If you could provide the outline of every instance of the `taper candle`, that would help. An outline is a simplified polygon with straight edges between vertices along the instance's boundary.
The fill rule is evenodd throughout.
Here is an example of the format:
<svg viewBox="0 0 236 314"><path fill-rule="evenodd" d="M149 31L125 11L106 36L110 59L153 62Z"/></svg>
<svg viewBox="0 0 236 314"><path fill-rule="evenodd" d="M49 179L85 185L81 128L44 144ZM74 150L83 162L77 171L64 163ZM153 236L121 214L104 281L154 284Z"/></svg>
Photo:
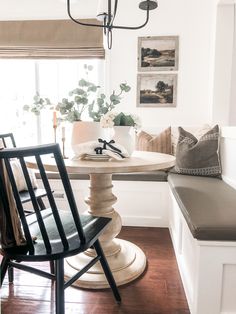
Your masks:
<svg viewBox="0 0 236 314"><path fill-rule="evenodd" d="M57 126L57 115L56 111L53 111L53 127L56 128Z"/></svg>

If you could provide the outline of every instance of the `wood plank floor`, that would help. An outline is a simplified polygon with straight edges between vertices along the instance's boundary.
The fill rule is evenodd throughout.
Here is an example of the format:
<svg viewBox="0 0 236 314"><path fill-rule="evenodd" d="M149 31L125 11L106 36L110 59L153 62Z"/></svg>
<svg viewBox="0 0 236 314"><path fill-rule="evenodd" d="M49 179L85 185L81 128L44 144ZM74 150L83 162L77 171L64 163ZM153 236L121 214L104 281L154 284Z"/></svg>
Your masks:
<svg viewBox="0 0 236 314"><path fill-rule="evenodd" d="M119 237L133 242L142 248L147 257L148 263L145 273L135 281L119 288L122 298L122 305L117 305L114 300L112 294L109 290L89 291L71 287L65 290L65 302L66 314L185 314L190 313L188 307L180 277L168 229L164 228L153 228L123 227ZM1 306L2 314L43 314L54 313L55 309L54 304L54 287L49 280L21 271L15 270L15 277L14 284L8 285L8 278L6 277L1 290ZM39 263L38 266L44 269L48 269L48 263Z"/></svg>

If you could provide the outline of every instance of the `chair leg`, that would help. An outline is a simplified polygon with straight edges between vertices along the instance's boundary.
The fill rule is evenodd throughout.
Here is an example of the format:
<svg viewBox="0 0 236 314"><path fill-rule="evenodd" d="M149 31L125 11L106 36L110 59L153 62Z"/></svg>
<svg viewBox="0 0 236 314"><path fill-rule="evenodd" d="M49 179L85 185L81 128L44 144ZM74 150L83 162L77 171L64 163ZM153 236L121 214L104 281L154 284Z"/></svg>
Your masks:
<svg viewBox="0 0 236 314"><path fill-rule="evenodd" d="M46 207L41 197L38 197L37 200L38 204L40 208L40 210L42 210L46 209Z"/></svg>
<svg viewBox="0 0 236 314"><path fill-rule="evenodd" d="M55 261L56 271L56 289L55 293L56 305L56 314L65 314L64 294L64 260L62 259L60 259Z"/></svg>
<svg viewBox="0 0 236 314"><path fill-rule="evenodd" d="M8 275L9 283L13 283L14 279L14 268L11 266L9 266L8 269Z"/></svg>
<svg viewBox="0 0 236 314"><path fill-rule="evenodd" d="M50 261L50 270L51 274L55 274L55 266L54 261Z"/></svg>
<svg viewBox="0 0 236 314"><path fill-rule="evenodd" d="M106 258L104 254L101 246L99 242L99 240L98 240L94 243L94 247L97 253L97 255L101 256L100 262L106 277L109 284L113 292L113 294L118 304L119 303L121 302L121 297L118 290L117 286L112 273L109 266Z"/></svg>
<svg viewBox="0 0 236 314"><path fill-rule="evenodd" d="M3 257L0 268L1 272L1 280L0 285L1 287L4 279L9 265L10 259L6 257Z"/></svg>

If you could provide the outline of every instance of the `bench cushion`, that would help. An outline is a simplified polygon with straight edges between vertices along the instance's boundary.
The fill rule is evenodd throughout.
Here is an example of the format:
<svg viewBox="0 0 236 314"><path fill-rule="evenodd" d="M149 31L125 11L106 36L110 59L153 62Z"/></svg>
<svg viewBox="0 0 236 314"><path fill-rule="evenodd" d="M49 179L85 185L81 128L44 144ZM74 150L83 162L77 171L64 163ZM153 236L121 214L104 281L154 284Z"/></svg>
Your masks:
<svg viewBox="0 0 236 314"><path fill-rule="evenodd" d="M167 180L168 172L159 170L146 172L126 173L113 174L112 177L113 180L122 181L148 181L163 182L167 182ZM89 180L89 175L87 174L69 174L69 178L72 180ZM49 179L59 179L59 175L58 173L48 172L47 175ZM36 176L39 180L40 176L37 172Z"/></svg>
<svg viewBox="0 0 236 314"><path fill-rule="evenodd" d="M194 238L202 240L236 241L236 190L231 187L223 181L217 178L203 177L199 177L184 175L170 173L168 177L169 184L186 221Z"/></svg>

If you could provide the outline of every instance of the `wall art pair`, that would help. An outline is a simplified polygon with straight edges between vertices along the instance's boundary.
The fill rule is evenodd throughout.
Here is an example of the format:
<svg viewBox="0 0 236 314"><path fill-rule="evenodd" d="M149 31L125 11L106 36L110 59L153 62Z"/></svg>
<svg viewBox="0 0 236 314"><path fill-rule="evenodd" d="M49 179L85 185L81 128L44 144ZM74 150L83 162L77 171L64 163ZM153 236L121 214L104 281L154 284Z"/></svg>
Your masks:
<svg viewBox="0 0 236 314"><path fill-rule="evenodd" d="M137 107L176 107L177 91L177 75L179 59L179 36L153 36L151 37L138 37L138 66L137 87Z"/></svg>

